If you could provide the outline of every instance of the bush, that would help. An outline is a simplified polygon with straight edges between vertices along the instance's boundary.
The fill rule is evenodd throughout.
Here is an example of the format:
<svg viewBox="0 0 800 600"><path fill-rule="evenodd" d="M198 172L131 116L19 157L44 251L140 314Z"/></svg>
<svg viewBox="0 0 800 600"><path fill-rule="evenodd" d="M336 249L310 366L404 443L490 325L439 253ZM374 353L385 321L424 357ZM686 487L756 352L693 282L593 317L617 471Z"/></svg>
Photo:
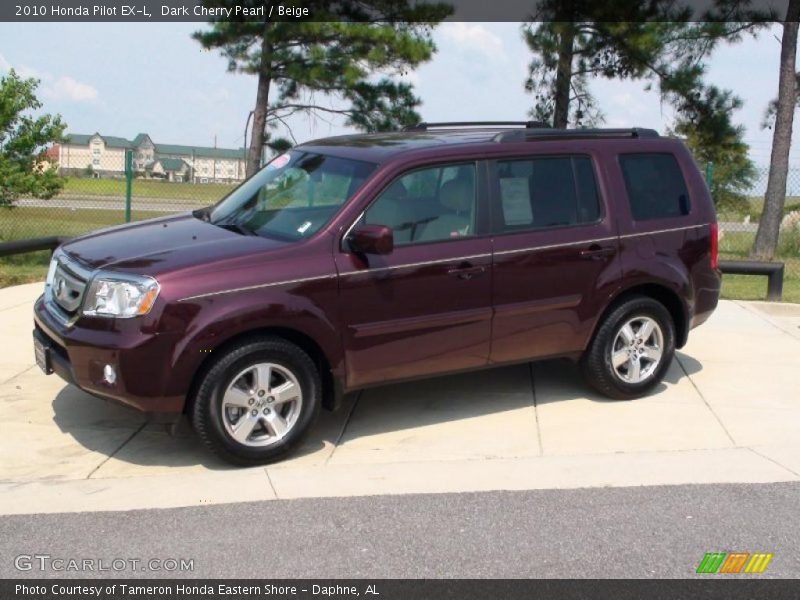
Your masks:
<svg viewBox="0 0 800 600"><path fill-rule="evenodd" d="M781 231L779 235L778 248L778 252L777 253L779 257L790 258L800 257L800 222L793 228L788 228Z"/></svg>

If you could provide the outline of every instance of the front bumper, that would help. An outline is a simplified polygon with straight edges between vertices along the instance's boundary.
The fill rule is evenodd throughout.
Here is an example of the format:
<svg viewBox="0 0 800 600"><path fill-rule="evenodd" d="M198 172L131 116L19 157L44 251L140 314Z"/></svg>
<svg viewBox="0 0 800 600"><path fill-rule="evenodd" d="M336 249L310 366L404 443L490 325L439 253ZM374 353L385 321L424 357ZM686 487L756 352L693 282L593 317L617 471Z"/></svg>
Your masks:
<svg viewBox="0 0 800 600"><path fill-rule="evenodd" d="M95 319L92 327L65 325L51 315L40 296L34 307L34 337L42 344L48 347L52 371L66 381L93 395L120 403L145 413L150 420L170 422L177 420L183 412L185 396L166 396L172 352L174 348L175 337L165 333L139 331L131 321L121 325L112 321ZM106 364L112 365L117 373L116 381L111 385L103 378L103 370Z"/></svg>

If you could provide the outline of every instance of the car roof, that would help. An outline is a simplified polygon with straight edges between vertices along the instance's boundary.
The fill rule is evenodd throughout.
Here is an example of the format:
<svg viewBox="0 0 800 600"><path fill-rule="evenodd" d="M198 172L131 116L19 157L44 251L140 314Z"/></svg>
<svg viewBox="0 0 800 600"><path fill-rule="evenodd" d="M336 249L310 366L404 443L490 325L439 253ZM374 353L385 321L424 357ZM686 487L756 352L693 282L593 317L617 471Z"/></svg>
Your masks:
<svg viewBox="0 0 800 600"><path fill-rule="evenodd" d="M561 140L594 138L599 139L607 138L616 139L659 138L658 133L653 130L636 128L620 129L577 129L567 130L535 128L481 127L477 128L432 129L413 129L409 131L343 135L315 140L299 145L297 149L375 163L383 163L399 155L427 149L501 142L517 142L534 141L538 139Z"/></svg>
<svg viewBox="0 0 800 600"><path fill-rule="evenodd" d="M500 131L509 131L509 129L481 129L390 132L344 135L310 141L297 147L304 150L313 151L365 161L381 163L399 154L439 146L490 142Z"/></svg>

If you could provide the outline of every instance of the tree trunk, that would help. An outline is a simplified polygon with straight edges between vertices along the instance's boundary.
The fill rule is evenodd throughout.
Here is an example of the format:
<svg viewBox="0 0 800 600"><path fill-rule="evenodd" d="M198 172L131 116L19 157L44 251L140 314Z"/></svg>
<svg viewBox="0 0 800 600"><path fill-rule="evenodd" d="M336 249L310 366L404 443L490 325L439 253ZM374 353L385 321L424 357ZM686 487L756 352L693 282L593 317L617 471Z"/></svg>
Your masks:
<svg viewBox="0 0 800 600"><path fill-rule="evenodd" d="M796 103L796 74L795 69L798 32L798 17L800 13L800 0L790 0L784 25L781 46L780 69L777 108L771 154L770 166L763 210L751 255L758 260L772 260L777 250L779 231L784 209L794 111Z"/></svg>
<svg viewBox="0 0 800 600"><path fill-rule="evenodd" d="M263 149L265 144L267 116L269 105L269 97L271 82L272 58L272 49L269 37L269 22L264 29L261 51L260 69L258 75L257 96L254 110L250 144L247 155L246 176L250 177L260 168Z"/></svg>
<svg viewBox="0 0 800 600"><path fill-rule="evenodd" d="M553 121L554 128L566 128L568 124L572 73L572 66L574 54L574 45L575 31L573 23L561 23L563 29L560 34L559 56L556 74L555 89L555 103Z"/></svg>

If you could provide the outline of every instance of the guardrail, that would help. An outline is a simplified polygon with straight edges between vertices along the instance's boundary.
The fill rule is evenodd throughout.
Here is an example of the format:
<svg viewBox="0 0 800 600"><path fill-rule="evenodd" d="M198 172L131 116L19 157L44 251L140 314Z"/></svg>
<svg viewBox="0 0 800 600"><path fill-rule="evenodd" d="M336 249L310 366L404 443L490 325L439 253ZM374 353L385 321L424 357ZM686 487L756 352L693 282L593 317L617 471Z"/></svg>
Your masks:
<svg viewBox="0 0 800 600"><path fill-rule="evenodd" d="M767 301L781 301L782 297L783 284L785 265L781 262L738 261L719 261L718 265L719 269L722 273L748 275L763 275L768 277Z"/></svg>
<svg viewBox="0 0 800 600"><path fill-rule="evenodd" d="M4 242L0 242L0 257L26 253L44 250L50 250L52 252L63 243L70 239L69 237L61 236L46 237Z"/></svg>

